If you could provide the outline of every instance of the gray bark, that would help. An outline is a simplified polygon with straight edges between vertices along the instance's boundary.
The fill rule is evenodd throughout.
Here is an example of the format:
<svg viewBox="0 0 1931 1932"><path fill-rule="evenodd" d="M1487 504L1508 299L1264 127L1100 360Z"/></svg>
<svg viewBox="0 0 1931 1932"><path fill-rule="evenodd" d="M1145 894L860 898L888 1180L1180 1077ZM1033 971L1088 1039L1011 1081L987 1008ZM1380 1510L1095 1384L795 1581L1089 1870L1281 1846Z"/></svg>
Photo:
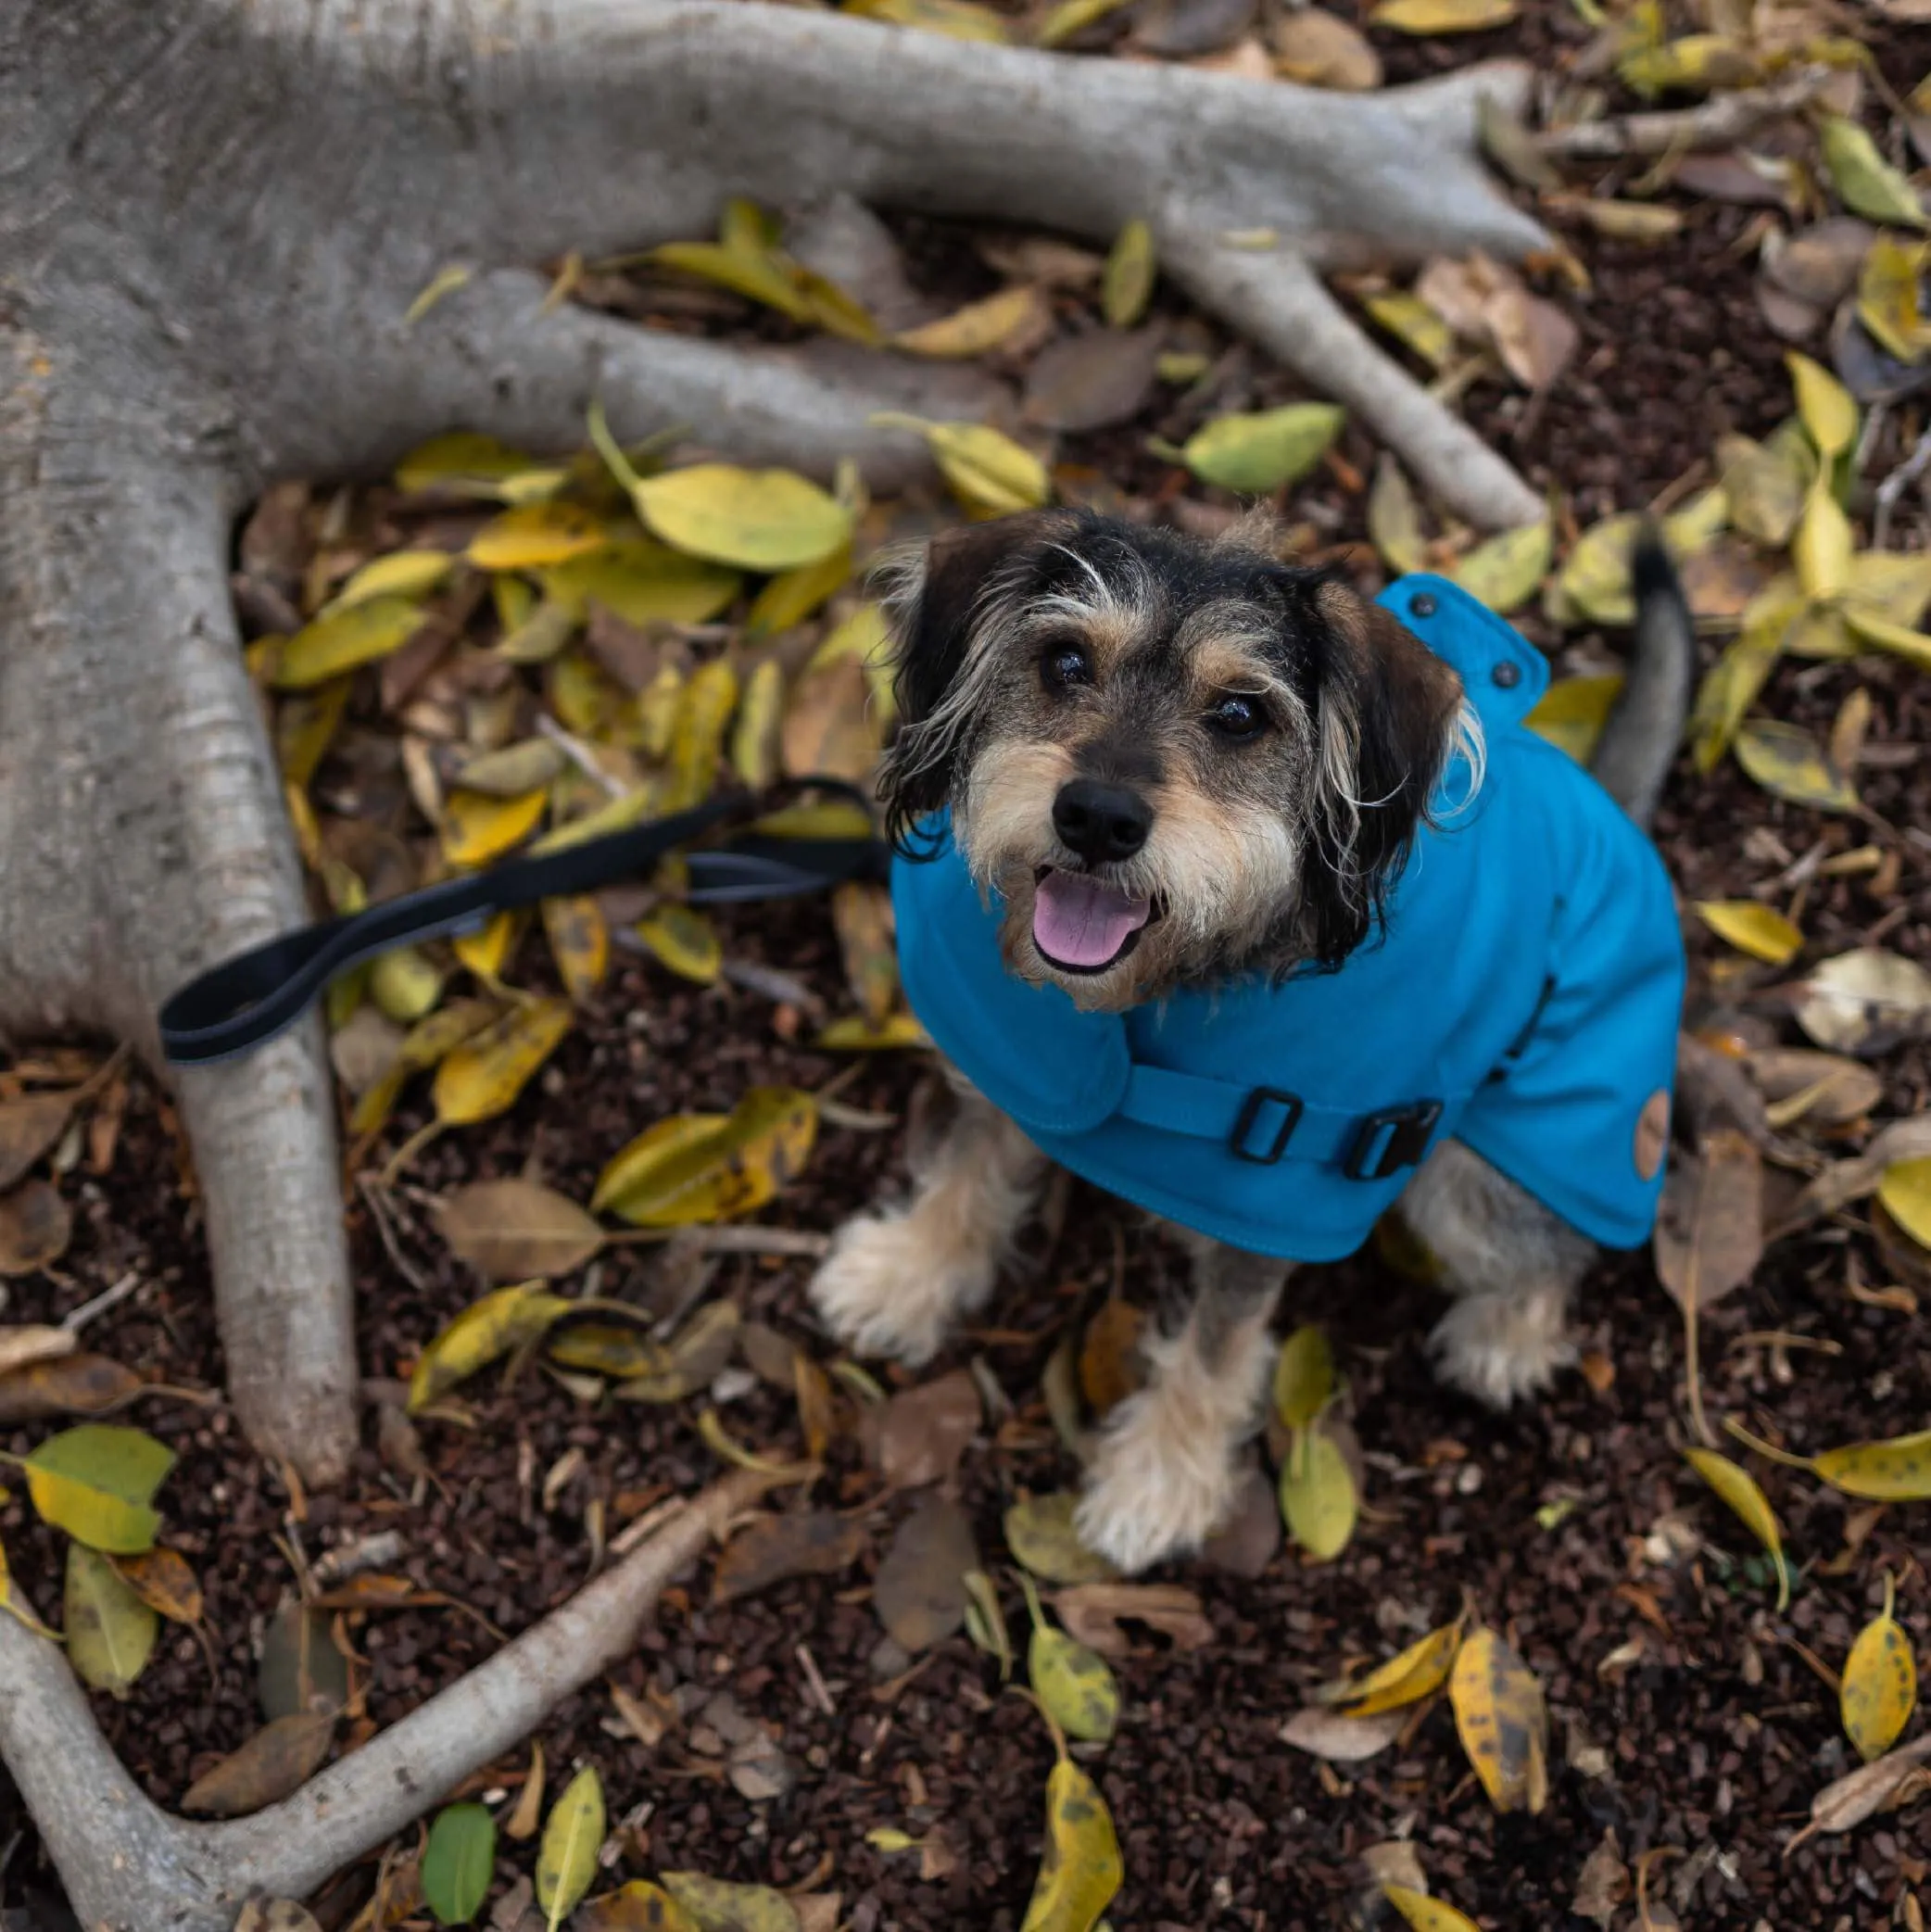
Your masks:
<svg viewBox="0 0 1931 1932"><path fill-rule="evenodd" d="M1445 501L1483 524L1525 522L1540 506L1514 473L1362 337L1319 286L1318 270L1478 247L1515 257L1546 239L1484 176L1473 135L1480 94L1521 106L1527 76L1497 68L1375 96L1339 96L1177 69L1001 49L738 0L0 0L0 1040L82 1024L153 1047L156 1005L187 976L302 916L300 874L225 591L228 534L240 509L272 478L369 474L434 432L486 428L537 450L576 447L595 395L625 440L679 424L700 444L823 474L852 454L877 484L900 483L927 461L919 441L867 420L907 400L893 366L738 351L565 310L542 316L534 265L574 248L590 257L709 232L730 195L786 207L841 191L875 204L1037 222L1103 243L1143 215L1172 273L1198 298L1368 418ZM256 1056L178 1082L200 1181L230 1386L251 1440L320 1481L341 1473L353 1445L354 1356L329 1082L312 1026ZM0 1745L89 1920L120 1912L100 1864L135 1799L45 1652L0 1617ZM129 1924L211 1925L215 1845L230 1884L245 1837L169 1827ZM410 327L410 302L452 263L474 276ZM1268 228L1278 250L1256 256L1223 238Z"/></svg>

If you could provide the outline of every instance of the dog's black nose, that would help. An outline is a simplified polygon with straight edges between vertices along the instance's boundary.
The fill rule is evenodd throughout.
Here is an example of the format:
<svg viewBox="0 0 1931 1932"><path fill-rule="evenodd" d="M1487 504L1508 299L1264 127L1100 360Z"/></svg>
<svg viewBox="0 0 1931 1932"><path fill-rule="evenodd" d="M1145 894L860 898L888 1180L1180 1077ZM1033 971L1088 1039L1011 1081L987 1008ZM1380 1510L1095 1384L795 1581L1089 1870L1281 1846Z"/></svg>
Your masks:
<svg viewBox="0 0 1931 1932"><path fill-rule="evenodd" d="M1057 792L1052 814L1057 834L1068 848L1092 865L1130 858L1143 846L1153 825L1153 810L1140 795L1124 788L1088 778L1071 780Z"/></svg>

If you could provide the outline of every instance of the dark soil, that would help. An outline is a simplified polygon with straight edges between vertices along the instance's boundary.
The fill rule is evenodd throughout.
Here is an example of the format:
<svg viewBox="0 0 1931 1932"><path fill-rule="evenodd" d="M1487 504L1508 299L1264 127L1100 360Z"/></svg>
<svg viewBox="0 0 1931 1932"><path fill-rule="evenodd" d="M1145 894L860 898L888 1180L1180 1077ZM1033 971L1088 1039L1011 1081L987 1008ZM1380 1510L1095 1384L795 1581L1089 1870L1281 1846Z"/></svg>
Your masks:
<svg viewBox="0 0 1931 1932"><path fill-rule="evenodd" d="M1490 1928L1566 1926L1582 1863L1612 1829L1625 1859L1675 1847L1653 1881L1687 1926L1804 1932L1917 1923L1899 1902L1931 1875L1931 1813L1909 1811L1782 1855L1817 1788L1852 1765L1832 1693L1788 1640L1835 1666L1895 1576L1899 1614L1922 1654L1931 1640L1919 1514L1890 1509L1847 1546L1847 1504L1805 1476L1757 1464L1800 1573L1784 1616L1754 1544L1683 1463L1683 1337L1646 1256L1606 1261L1579 1311L1594 1379L1569 1373L1549 1400L1499 1420L1440 1388L1424 1358L1436 1300L1367 1256L1296 1278L1291 1317L1329 1326L1368 1461L1368 1514L1341 1561L1315 1569L1283 1552L1254 1581L1192 1568L1215 1641L1188 1654L1151 1642L1118 1668L1127 1701L1117 1742L1085 1755L1118 1823L1128 1879L1109 1916L1116 1932L1288 1932L1376 1922L1358 1854L1380 1839L1411 1835L1434 1888ZM1038 1864L1049 1742L1036 1714L962 1635L906 1676L866 1598L869 1573L909 1501L886 1498L846 1446L818 1497L859 1512L872 1550L847 1577L797 1581L718 1609L705 1571L675 1589L616 1683L695 1706L718 1688L767 1725L800 1775L789 1797L750 1803L678 1725L650 1750L621 1732L601 1686L561 1707L539 1734L552 1774L594 1762L625 1834L620 1876L669 1868L841 1891L852 1928L1016 1927ZM402 1534L400 1570L513 1634L567 1597L589 1571L585 1508L599 1498L612 1528L718 1468L694 1430L697 1407L587 1406L536 1371L506 1386L494 1371L466 1388L476 1426L423 1425L435 1484L415 1496L370 1446L344 1492L292 1500L221 1411L153 1397L135 1415L182 1456L163 1495L168 1538L200 1572L216 1667L177 1629L124 1704L95 1700L114 1746L163 1804L259 1727L255 1646L292 1578L278 1535L319 1554L380 1530ZM1691 204L1685 234L1661 247L1587 242L1591 293L1559 295L1584 335L1572 373L1539 406L1491 385L1468 398L1470 418L1537 481L1570 490L1581 521L1647 501L1684 475L1728 428L1761 435L1789 410L1781 346L1758 319L1743 209ZM433 1143L410 1178L428 1193L529 1168L580 1199L614 1147L665 1113L727 1106L753 1081L820 1086L839 1065L801 1047L767 999L726 986L702 991L624 954L574 1035L509 1117ZM1927 699L1909 670L1869 663L1786 666L1765 701L1774 715L1824 726L1859 681L1871 688L1887 764L1860 774L1878 830L1774 802L1727 764L1707 780L1678 773L1658 830L1684 898L1741 897L1821 838L1842 850L1875 835L1902 853L1898 886L1880 900L1859 878L1827 881L1805 912L1809 960L1860 944L1881 919L1884 944L1931 965L1927 852L1890 829L1927 824ZM1707 1403L1803 1450L1924 1428L1931 1404L1931 1345L1919 1320L1854 1301L1846 1282L1892 1280L1861 1214L1780 1245L1704 1326ZM1280 1725L1347 1660L1379 1659L1457 1612L1468 1594L1541 1677L1554 1719L1551 1801L1539 1818L1495 1814L1438 1704L1393 1754L1334 1771L1281 1743ZM158 1381L210 1390L222 1379L200 1238L165 1108L137 1081L112 1171L69 1187L81 1225L61 1273L8 1283L6 1320L50 1320L135 1269L141 1290L90 1332L90 1344ZM1075 1480L1044 1414L1040 1374L1061 1329L1126 1254L1126 1294L1149 1306L1180 1265L1119 1204L1077 1187L1060 1235L994 1313L999 1327L939 1368L983 1355L1017 1414L966 1454L959 1484L988 1566L1005 1575L1001 1511L1016 1495ZM365 1375L392 1379L478 1290L405 1192L398 1266L360 1201L351 1208ZM355 1624L374 1723L390 1723L496 1648L476 1619L446 1608L383 1613ZM901 1135L833 1128L770 1220L824 1231L902 1179ZM779 964L841 1005L837 945L821 904L722 917L726 954ZM725 1259L715 1288L823 1356L802 1298L806 1263ZM1327 544L1358 541L1372 446L1351 431L1338 464L1286 507ZM1392 79L1496 51L1546 57L1581 31L1552 6L1514 33L1430 45L1383 36ZM57 1609L62 1549L16 1492L0 1499L0 1541L42 1611ZM1141 450L1151 420L1067 448L1130 496L1167 491L1172 474ZM904 226L914 270L937 294L972 288L978 266L961 232L924 221ZM793 1407L760 1386L723 1411L739 1442L796 1453ZM841 1098L904 1117L922 1068L899 1055L866 1063ZM0 1779L0 1906L47 1875L31 1838L9 1852L11 1788ZM1884 1059L1887 1117L1926 1105L1926 1060L1916 1051ZM943 1838L942 1875L865 1843L875 1825ZM649 1293L649 1250L623 1248L597 1266L600 1294ZM1260 372L1215 408L1290 396L1287 380ZM584 1465L546 1509L542 1476L574 1448ZM1884 49L1907 85L1931 44ZM1722 948L1690 922L1698 975ZM529 1847L506 1847L502 1880L534 1865ZM837 1707L826 1716L810 1686L805 1650ZM43 1431L14 1430L0 1447L24 1453Z"/></svg>

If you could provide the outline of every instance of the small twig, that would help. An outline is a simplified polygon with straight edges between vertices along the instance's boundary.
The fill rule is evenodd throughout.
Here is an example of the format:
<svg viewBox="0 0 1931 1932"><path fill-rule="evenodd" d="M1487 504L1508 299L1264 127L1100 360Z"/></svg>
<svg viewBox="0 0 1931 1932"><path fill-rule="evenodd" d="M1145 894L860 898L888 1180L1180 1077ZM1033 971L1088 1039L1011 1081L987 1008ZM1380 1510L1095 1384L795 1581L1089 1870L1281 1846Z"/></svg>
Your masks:
<svg viewBox="0 0 1931 1932"><path fill-rule="evenodd" d="M536 721L538 733L555 744L580 772L598 785L612 798L624 797L626 788L599 764L590 749L546 713L539 713Z"/></svg>
<svg viewBox="0 0 1931 1932"><path fill-rule="evenodd" d="M1832 77L1833 69L1812 65L1775 85L1717 96L1696 107L1624 116L1544 130L1534 139L1544 155L1579 160L1605 160L1631 155L1659 155L1676 149L1705 150L1728 147L1766 123L1800 110L1820 95Z"/></svg>
<svg viewBox="0 0 1931 1932"><path fill-rule="evenodd" d="M1899 501L1906 490L1931 467L1931 427L1927 427L1908 457L1888 474L1876 487L1873 540L1874 549L1887 549L1890 521Z"/></svg>
<svg viewBox="0 0 1931 1932"><path fill-rule="evenodd" d="M613 1231L606 1236L606 1246L635 1245L663 1245L677 1236L687 1237L687 1245L695 1252L712 1255L738 1255L821 1257L829 1251L830 1236L811 1231L748 1226L723 1226L689 1229L640 1229Z"/></svg>
<svg viewBox="0 0 1931 1932"><path fill-rule="evenodd" d="M140 1279L137 1271L130 1270L110 1287L69 1313L60 1324L69 1333L77 1334L91 1322L132 1295L139 1286Z"/></svg>
<svg viewBox="0 0 1931 1932"><path fill-rule="evenodd" d="M388 1256L400 1274L420 1294L427 1294L430 1287L425 1278L403 1253L390 1217L393 1211L385 1190L378 1178L365 1171L357 1177L358 1189L368 1206Z"/></svg>
<svg viewBox="0 0 1931 1932"><path fill-rule="evenodd" d="M801 1642L796 1648L795 1654L806 1678L813 1699L827 1717L835 1717L837 1713L836 1703L808 1647Z"/></svg>

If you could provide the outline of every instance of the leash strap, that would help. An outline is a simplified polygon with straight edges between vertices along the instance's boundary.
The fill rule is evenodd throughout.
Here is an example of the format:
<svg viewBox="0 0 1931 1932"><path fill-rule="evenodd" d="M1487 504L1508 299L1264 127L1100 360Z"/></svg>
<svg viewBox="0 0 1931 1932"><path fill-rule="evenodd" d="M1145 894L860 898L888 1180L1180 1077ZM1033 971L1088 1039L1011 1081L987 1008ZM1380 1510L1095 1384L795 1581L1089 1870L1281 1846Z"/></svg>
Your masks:
<svg viewBox="0 0 1931 1932"><path fill-rule="evenodd" d="M771 796L732 795L549 852L515 859L284 934L227 960L191 981L164 1003L158 1019L165 1059L177 1066L210 1064L249 1053L287 1029L340 973L401 945L478 930L497 915L549 898L582 893L647 871L679 847L723 825L743 822L771 809ZM752 832L728 844L688 853L690 903L729 903L804 894L851 879L882 879L888 876L890 850L877 839L789 839ZM838 780L808 778L789 789L835 792L863 802L861 793Z"/></svg>

